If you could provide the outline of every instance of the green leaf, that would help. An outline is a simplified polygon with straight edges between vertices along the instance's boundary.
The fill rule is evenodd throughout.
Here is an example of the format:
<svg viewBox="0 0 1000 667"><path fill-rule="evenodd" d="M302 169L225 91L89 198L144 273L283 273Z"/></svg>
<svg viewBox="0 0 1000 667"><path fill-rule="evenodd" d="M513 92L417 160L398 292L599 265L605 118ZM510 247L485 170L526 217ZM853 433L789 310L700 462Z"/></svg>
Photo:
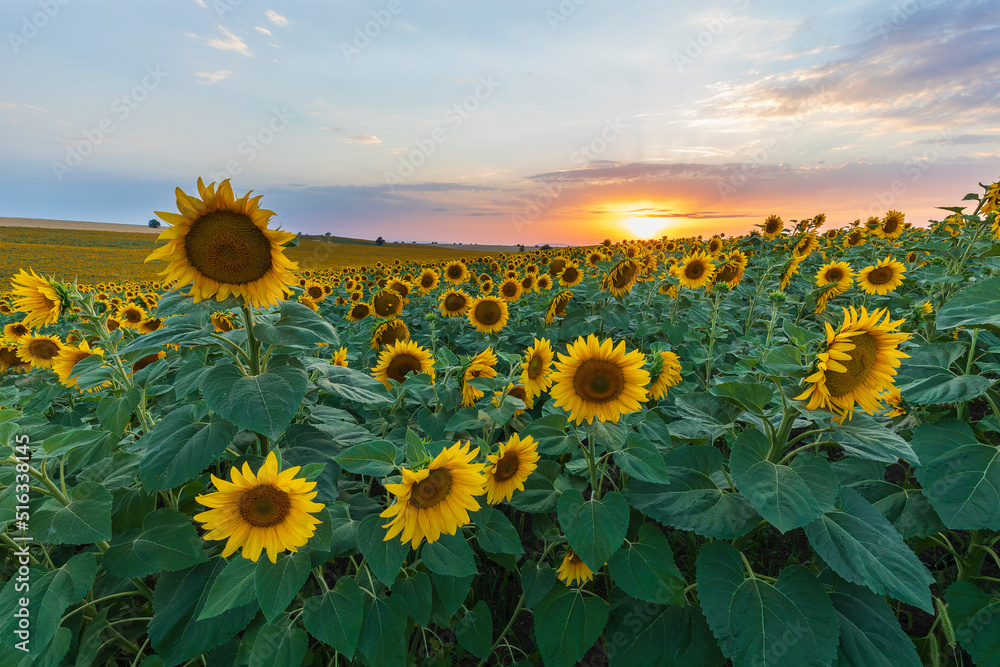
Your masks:
<svg viewBox="0 0 1000 667"><path fill-rule="evenodd" d="M977 375L958 375L948 368L952 362L952 356L947 349L939 345L925 345L907 352L910 356L899 370L896 379L896 385L905 399L916 405L936 405L970 401L984 394L993 383L991 379Z"/></svg>
<svg viewBox="0 0 1000 667"><path fill-rule="evenodd" d="M272 563L264 556L259 560L255 573L255 586L258 601L267 621L273 622L287 607L295 596L302 588L309 575L311 563L307 554L300 552L279 554L276 563Z"/></svg>
<svg viewBox="0 0 1000 667"><path fill-rule="evenodd" d="M480 545L486 552L519 555L524 552L520 537L516 530L504 514L499 510L493 507L485 506L471 516L479 529L476 536Z"/></svg>
<svg viewBox="0 0 1000 667"><path fill-rule="evenodd" d="M405 646L407 615L405 602L398 596L391 596L387 598L378 598L366 603L365 617L357 648L370 664L382 667L403 667L405 663Z"/></svg>
<svg viewBox="0 0 1000 667"><path fill-rule="evenodd" d="M150 492L177 487L193 479L202 472L224 452L238 430L234 425L217 415L205 415L193 405L186 405L165 416L152 430L137 441L136 446L142 448L143 455L139 465L139 475L144 489Z"/></svg>
<svg viewBox="0 0 1000 667"><path fill-rule="evenodd" d="M853 489L846 487L841 490L842 509L829 512L805 528L806 535L815 552L841 577L850 582L866 586L879 595L889 595L933 614L933 608L929 586L935 579L884 516Z"/></svg>
<svg viewBox="0 0 1000 667"><path fill-rule="evenodd" d="M949 298L947 302L940 308L936 316L936 325L939 330L947 330L959 327L972 327L988 325L1000 326L1000 276L981 281L963 289Z"/></svg>
<svg viewBox="0 0 1000 667"><path fill-rule="evenodd" d="M144 334L135 338L119 350L119 354L129 354L136 353L136 357L141 357L143 353L150 351L158 351L168 344L188 344L214 332L214 325L201 325L204 320L204 316L180 316L167 319L159 329L150 333ZM158 311L167 295L163 296L158 304ZM85 359L83 363L89 360Z"/></svg>
<svg viewBox="0 0 1000 667"><path fill-rule="evenodd" d="M538 467L524 482L524 490L515 490L509 504L517 509L525 512L538 513L554 512L557 506L559 494L555 487L555 481L562 467L556 462L543 459L538 461Z"/></svg>
<svg viewBox="0 0 1000 667"><path fill-rule="evenodd" d="M952 530L983 529L1000 530L1000 448L978 442L971 428L967 423L952 418L936 422L923 424L914 430L912 442L924 465L916 469L916 475L928 499L946 526Z"/></svg>
<svg viewBox="0 0 1000 667"><path fill-rule="evenodd" d="M957 641L969 653L976 665L994 667L1000 662L1000 598L983 592L968 582L962 581L950 585L945 594Z"/></svg>
<svg viewBox="0 0 1000 667"><path fill-rule="evenodd" d="M627 545L612 556L609 562L609 570L613 581L625 592L636 599L663 604L682 604L684 600L683 592L685 585L685 579L675 564L673 554L669 541L657 526L651 523L645 523L640 527L637 540Z"/></svg>
<svg viewBox="0 0 1000 667"><path fill-rule="evenodd" d="M111 575L122 578L142 577L161 572L179 571L208 560L203 551L202 540L189 517L175 510L163 508L144 517L142 529L128 531L115 536L110 547L102 557L102 565Z"/></svg>
<svg viewBox="0 0 1000 667"><path fill-rule="evenodd" d="M393 586L393 595L400 595L405 599L409 616L419 625L426 627L430 621L433 603L433 593L430 576L425 571L419 571L414 574L397 580Z"/></svg>
<svg viewBox="0 0 1000 667"><path fill-rule="evenodd" d="M98 419L103 428L120 437L123 433L141 399L141 391L136 387L131 387L119 398L108 397L101 400L98 405L97 410Z"/></svg>
<svg viewBox="0 0 1000 667"><path fill-rule="evenodd" d="M94 447L109 434L105 430L73 429L45 438L41 443L41 448L44 454L39 457L39 452L33 455L38 458L59 458L81 447Z"/></svg>
<svg viewBox="0 0 1000 667"><path fill-rule="evenodd" d="M774 585L757 578L746 578L740 552L725 542L711 542L700 547L697 562L698 597L709 625L721 644L723 653L732 660L735 667L781 663L806 667L829 665L836 657L838 638L834 609L822 585L807 568L800 566L784 567Z"/></svg>
<svg viewBox="0 0 1000 667"><path fill-rule="evenodd" d="M399 573L403 562L409 552L409 546L401 542L398 535L388 540L383 539L387 533L386 529L380 526L388 520L374 514L366 517L361 521L357 531L358 545L368 565L379 580L386 586L391 588L393 582Z"/></svg>
<svg viewBox="0 0 1000 667"><path fill-rule="evenodd" d="M336 346L340 344L339 338L334 328L322 316L303 304L290 301L279 301L280 316L274 324L258 323L254 325L254 333L261 343L279 346L306 348L315 351L317 343L321 342Z"/></svg>
<svg viewBox="0 0 1000 667"><path fill-rule="evenodd" d="M774 396L774 390L768 385L756 383L734 382L728 382L713 386L709 389L710 393L743 410L758 415L763 415L768 405Z"/></svg>
<svg viewBox="0 0 1000 667"><path fill-rule="evenodd" d="M490 653L493 642L493 620L488 606L485 601L479 600L474 608L468 611L457 624L456 631L457 640L459 645L474 656L483 660L487 658Z"/></svg>
<svg viewBox="0 0 1000 667"><path fill-rule="evenodd" d="M325 391L351 401L364 404L372 404L389 403L393 400L381 382L364 373L350 368L331 365L323 371L326 377L316 379L316 384Z"/></svg>
<svg viewBox="0 0 1000 667"><path fill-rule="evenodd" d="M159 577L154 590L153 605L153 617L148 626L148 634L152 647L168 667L180 664L204 653L232 638L246 627L257 613L257 604L253 603L223 613L210 619L197 620L207 599L211 584L226 565L225 559L217 558L179 572L166 572Z"/></svg>
<svg viewBox="0 0 1000 667"><path fill-rule="evenodd" d="M111 520L112 496L104 486L95 482L82 482L71 490L71 501L69 505L56 510L52 516L48 534L40 539L49 544L89 544L99 541L110 540L112 535Z"/></svg>
<svg viewBox="0 0 1000 667"><path fill-rule="evenodd" d="M622 471L641 481L662 484L669 484L669 478L662 454L649 439L636 433L628 433L625 449L620 450L613 453L614 461Z"/></svg>
<svg viewBox="0 0 1000 667"><path fill-rule="evenodd" d="M391 442L384 440L372 440L374 441L354 445L335 457L334 460L345 470L349 472L377 477L384 477L395 469L395 460L399 452L398 448Z"/></svg>
<svg viewBox="0 0 1000 667"><path fill-rule="evenodd" d="M448 625L451 618L465 602L469 595L473 579L472 575L465 577L456 577L445 575L433 575L433 581L435 600L435 608L441 613L443 625Z"/></svg>
<svg viewBox="0 0 1000 667"><path fill-rule="evenodd" d="M838 578L829 594L840 628L840 642L838 652L838 665L863 665L875 667L920 667L922 663L911 640L902 630L898 619L884 597L875 594L866 588L852 584Z"/></svg>
<svg viewBox="0 0 1000 667"><path fill-rule="evenodd" d="M240 310L242 298L230 297L221 301L214 299L205 299L196 304L192 297L184 295L184 287L163 293L157 303L156 312L158 318L187 313L192 314L208 314L218 311Z"/></svg>
<svg viewBox="0 0 1000 667"><path fill-rule="evenodd" d="M351 661L360 636L362 626L363 604L360 588L353 578L343 576L338 578L337 582L333 589L319 596L310 597L304 604L302 617L305 628L317 639L331 646Z"/></svg>
<svg viewBox="0 0 1000 667"><path fill-rule="evenodd" d="M231 609L246 605L255 599L256 591L254 580L258 564L243 557L236 557L229 561L213 582L204 606L197 620L202 620L214 617Z"/></svg>
<svg viewBox="0 0 1000 667"><path fill-rule="evenodd" d="M641 602L623 594L613 596L609 620L605 635L606 653L611 667L632 667L636 665L651 665L675 667L721 667L725 660L698 606L662 606Z"/></svg>
<svg viewBox="0 0 1000 667"><path fill-rule="evenodd" d="M533 561L529 560L521 567L520 578L522 590L525 596L525 607L530 610L539 601L547 595L557 580L557 572L545 562L540 566Z"/></svg>
<svg viewBox="0 0 1000 667"><path fill-rule="evenodd" d="M576 665L601 634L608 621L608 604L598 597L586 596L578 590L567 588L561 584L557 584L533 609L535 636L544 664L548 667L570 667Z"/></svg>
<svg viewBox="0 0 1000 667"><path fill-rule="evenodd" d="M665 525L684 530L691 530L706 537L721 539L734 539L749 532L759 521L760 517L746 499L738 493L723 492L711 477L722 465L722 453L713 447L692 445L677 448L664 455L671 482L667 485L657 485L640 482L631 483L624 493L625 498L631 506Z"/></svg>
<svg viewBox="0 0 1000 667"><path fill-rule="evenodd" d="M629 511L628 506L623 496L617 492L611 492L599 499L584 500L582 493L575 489L569 489L560 496L558 507L559 522L573 550L593 572L597 572L622 545L628 524Z"/></svg>
<svg viewBox="0 0 1000 667"><path fill-rule="evenodd" d="M308 634L303 630L289 626L285 627L268 624L262 628L255 639L248 667L298 667L302 664L308 645Z"/></svg>
<svg viewBox="0 0 1000 667"><path fill-rule="evenodd" d="M733 479L742 494L760 515L783 533L804 526L833 509L838 487L837 475L824 459L810 453L798 453L790 465L778 465L768 460L770 443L766 436L755 428L748 428L738 436L732 450L730 465Z"/></svg>
<svg viewBox="0 0 1000 667"><path fill-rule="evenodd" d="M682 417L697 423L708 435L709 440L714 440L724 434L727 429L731 427L739 416L743 414L745 410L721 398L705 392L690 392L678 396L675 403Z"/></svg>
<svg viewBox="0 0 1000 667"><path fill-rule="evenodd" d="M902 437L863 414L855 413L851 420L835 426L835 430L830 437L842 446L847 453L863 458L891 463L895 463L900 458L919 465L920 461L909 444Z"/></svg>
<svg viewBox="0 0 1000 667"><path fill-rule="evenodd" d="M216 366L207 374L201 387L206 402L213 411L237 426L263 434L273 439L278 437L287 427L298 410L307 387L307 376L300 362L294 359L286 365L277 365L261 375L244 376L234 364L223 364Z"/></svg>
<svg viewBox="0 0 1000 667"><path fill-rule="evenodd" d="M521 431L519 435L522 439L529 435L537 442L539 454L560 455L577 451L579 447L579 441L572 432L567 432L567 419L565 414L550 414L533 421Z"/></svg>
<svg viewBox="0 0 1000 667"><path fill-rule="evenodd" d="M425 543L421 548L420 556L427 568L434 573L458 577L474 575L478 573L473 553L461 531L454 535L442 534L437 541Z"/></svg>

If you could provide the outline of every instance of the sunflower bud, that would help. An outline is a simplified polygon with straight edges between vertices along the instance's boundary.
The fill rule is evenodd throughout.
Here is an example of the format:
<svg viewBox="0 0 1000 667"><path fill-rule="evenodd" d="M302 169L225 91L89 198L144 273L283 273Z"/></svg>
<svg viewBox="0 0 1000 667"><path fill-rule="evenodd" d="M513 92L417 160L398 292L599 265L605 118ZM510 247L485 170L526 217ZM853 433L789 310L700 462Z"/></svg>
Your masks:
<svg viewBox="0 0 1000 667"><path fill-rule="evenodd" d="M779 290L775 290L768 293L768 298L771 303L777 305L784 304L787 300L787 294L783 291Z"/></svg>

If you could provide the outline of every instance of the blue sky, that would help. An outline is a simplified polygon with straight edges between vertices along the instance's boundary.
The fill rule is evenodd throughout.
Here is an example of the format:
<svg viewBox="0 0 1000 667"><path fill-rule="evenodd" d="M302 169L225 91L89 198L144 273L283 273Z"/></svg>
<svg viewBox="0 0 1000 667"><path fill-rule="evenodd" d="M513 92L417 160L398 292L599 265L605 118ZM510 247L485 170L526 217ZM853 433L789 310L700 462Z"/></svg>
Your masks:
<svg viewBox="0 0 1000 667"><path fill-rule="evenodd" d="M365 237L495 243L595 242L605 238L745 231L772 212L791 220L824 212L836 227L894 207L918 225L978 186L1000 178L1000 7L996 2L848 1L826 5L786 1L614 2L593 0L456 2L307 0L280 4L250 0L154 0L133 3L5 0L0 7L0 138L0 215L145 224L155 210L173 210L173 187L192 191L199 175L211 181L231 176L236 191L254 190L286 230Z"/></svg>

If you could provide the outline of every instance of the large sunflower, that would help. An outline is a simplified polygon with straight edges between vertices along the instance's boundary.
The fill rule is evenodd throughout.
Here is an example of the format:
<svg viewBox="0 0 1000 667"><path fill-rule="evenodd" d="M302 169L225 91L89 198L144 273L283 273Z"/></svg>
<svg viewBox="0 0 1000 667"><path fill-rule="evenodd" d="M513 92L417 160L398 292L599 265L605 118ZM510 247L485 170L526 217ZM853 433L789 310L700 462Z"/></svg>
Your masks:
<svg viewBox="0 0 1000 667"><path fill-rule="evenodd" d="M884 295L894 290L902 284L906 269L904 265L887 255L884 259L874 265L866 267L861 270L857 279L859 287L866 293Z"/></svg>
<svg viewBox="0 0 1000 667"><path fill-rule="evenodd" d="M162 232L157 240L168 240L167 244L156 249L145 260L163 259L171 263L160 273L181 287L191 283L192 287L188 294L197 302L214 296L220 301L231 295L242 298L255 307L270 306L290 293L289 286L298 282L292 272L298 266L284 255L284 245L296 238L294 234L267 227L274 212L258 208L260 196L250 198L250 191L237 200L228 179L221 182L217 190L214 182L206 187L199 177L198 187L201 198L186 195L179 187L175 191L179 213L155 212L171 226Z"/></svg>
<svg viewBox="0 0 1000 667"><path fill-rule="evenodd" d="M423 270L420 276L417 280L417 287L422 294L428 294L440 283L440 275L436 270L429 268Z"/></svg>
<svg viewBox="0 0 1000 667"><path fill-rule="evenodd" d="M606 275L603 281L602 289L609 291L615 296L622 296L626 294L631 290L638 278L640 269L640 265L635 260L627 258L616 264Z"/></svg>
<svg viewBox="0 0 1000 667"><path fill-rule="evenodd" d="M677 269L677 276L682 287L693 289L704 287L711 283L715 272L715 267L709 255L702 252L695 252L683 258Z"/></svg>
<svg viewBox="0 0 1000 667"><path fill-rule="evenodd" d="M839 292L843 292L852 285L854 271L846 261L835 261L823 265L817 272L815 277L817 286L821 287L831 284L837 284L836 288Z"/></svg>
<svg viewBox="0 0 1000 667"><path fill-rule="evenodd" d="M526 350L522 364L521 381L530 397L538 396L552 384L551 367L553 360L553 351L549 340L535 338L532 346Z"/></svg>
<svg viewBox="0 0 1000 667"><path fill-rule="evenodd" d="M15 343L22 338L30 334L30 328L23 323L25 322L16 322L5 325L3 329L3 336L2 341L9 343Z"/></svg>
<svg viewBox="0 0 1000 667"><path fill-rule="evenodd" d="M876 310L870 314L862 307L860 313L852 307L844 310L844 320L838 333L826 322L826 349L817 355L816 371L805 379L810 385L796 400L808 400L807 409L827 409L838 415L838 422L851 417L856 403L869 414L874 414L881 409L882 393L893 387L893 380L901 359L910 357L897 348L913 334L899 332L898 328L905 320L891 321L887 309Z"/></svg>
<svg viewBox="0 0 1000 667"><path fill-rule="evenodd" d="M554 405L570 412L570 419L580 424L584 421L591 423L596 416L599 421L611 421L617 423L622 414L639 410L640 403L648 400L647 386L650 381L650 373L642 368L645 360L644 355L638 351L626 352L625 342L621 341L614 347L610 338L600 342L592 333L586 340L582 336L568 346L567 354L559 353L550 393L555 400Z"/></svg>
<svg viewBox="0 0 1000 667"><path fill-rule="evenodd" d="M402 383L410 373L418 374L427 373L431 378L432 384L434 380L434 365L435 361L431 352L419 346L413 340L400 340L384 348L379 357L377 366L371 369L372 375L383 383L387 389L391 389L390 379Z"/></svg>
<svg viewBox="0 0 1000 667"><path fill-rule="evenodd" d="M793 255L800 259L804 259L810 255L818 246L819 242L816 234L812 232L808 232L798 240L793 248Z"/></svg>
<svg viewBox="0 0 1000 667"><path fill-rule="evenodd" d="M556 317L561 317L565 316L565 310L568 303L574 294L569 290L565 290L556 294L552 299L547 307L544 321L547 325L553 323Z"/></svg>
<svg viewBox="0 0 1000 667"><path fill-rule="evenodd" d="M872 230L872 235L881 238L892 240L897 238L902 234L904 227L904 214L898 211L890 210L886 214L879 225Z"/></svg>
<svg viewBox="0 0 1000 667"><path fill-rule="evenodd" d="M522 439L517 434L513 434L507 443L500 443L497 454L486 456L490 463L485 467L487 502L493 504L510 500L515 490L524 490L524 482L537 467L537 462L540 458L537 452L537 444L530 435Z"/></svg>
<svg viewBox="0 0 1000 667"><path fill-rule="evenodd" d="M388 529L383 541L387 541L399 534L401 543L409 543L415 550L425 538L428 543L438 540L442 533L454 535L458 528L470 522L469 511L477 511L481 507L474 497L485 493L485 478L482 473L485 464L471 462L479 453L479 448L470 449L471 443L456 442L453 446L445 448L423 470L402 469L402 483L384 485L387 490L396 496L396 501L379 515L384 518L393 517L384 527Z"/></svg>
<svg viewBox="0 0 1000 667"><path fill-rule="evenodd" d="M580 283L583 279L583 273L579 267L579 263L575 261L568 261L563 269L558 276L560 287L572 287Z"/></svg>
<svg viewBox="0 0 1000 667"><path fill-rule="evenodd" d="M471 359L463 370L461 386L463 400L462 407L470 407L480 398L484 395L484 391L471 384L470 380L480 377L496 378L497 373L495 366L498 359L492 348L488 348Z"/></svg>
<svg viewBox="0 0 1000 667"><path fill-rule="evenodd" d="M270 562L275 563L279 553L286 551L297 552L298 548L307 544L321 520L311 515L324 509L324 504L312 502L318 493L312 490L316 484L297 477L298 466L279 472L276 455L271 451L257 473L252 472L247 462L243 464L242 473L234 466L230 471L232 482L222 480L212 474L211 479L217 491L207 495L197 495L196 501L211 509L193 516L209 531L203 537L207 540L228 540L221 556L228 557L242 546L242 556L256 562L265 548Z"/></svg>
<svg viewBox="0 0 1000 667"><path fill-rule="evenodd" d="M515 278L511 278L504 281L500 286L498 291L499 297L508 302L515 302L520 298L523 289L520 281Z"/></svg>
<svg viewBox="0 0 1000 667"><path fill-rule="evenodd" d="M851 248L859 246L865 242L866 230L859 227L849 231L844 237L843 244L845 248Z"/></svg>
<svg viewBox="0 0 1000 667"><path fill-rule="evenodd" d="M12 292L14 299L13 310L23 312L27 314L24 320L25 325L32 328L40 327L57 322L60 314L64 307L66 298L65 288L53 280L47 280L39 276L32 270L30 275L21 268L20 273L11 278Z"/></svg>
<svg viewBox="0 0 1000 667"><path fill-rule="evenodd" d="M563 581L568 585L572 585L576 580L582 584L593 579L594 574L586 564L574 553L572 549L568 549L557 571L559 579Z"/></svg>
<svg viewBox="0 0 1000 667"><path fill-rule="evenodd" d="M502 299L491 296L483 296L476 299L469 308L467 315L469 321L478 331L489 334L499 331L505 327L509 320L509 314L507 302Z"/></svg>
<svg viewBox="0 0 1000 667"><path fill-rule="evenodd" d="M781 235L783 231L783 221L778 215L771 215L767 217L762 225L762 235L767 239L773 239Z"/></svg>
<svg viewBox="0 0 1000 667"><path fill-rule="evenodd" d="M654 365L652 371L655 375L655 379L649 389L650 398L658 400L666 396L670 388L681 382L681 374L682 366L678 355L670 351L662 351L657 353L658 359L654 356Z"/></svg>
<svg viewBox="0 0 1000 667"><path fill-rule="evenodd" d="M77 378L72 376L73 367L79 362L91 356L96 355L103 357L104 351L101 347L91 348L87 340L81 340L78 346L65 345L52 361L52 368L59 376L60 383L67 387L77 386ZM100 387L92 387L89 391L95 391ZM105 385L111 385L110 380Z"/></svg>
<svg viewBox="0 0 1000 667"><path fill-rule="evenodd" d="M460 316L466 313L472 301L471 296L460 290L450 290L439 296L439 308L443 316L448 317Z"/></svg>
<svg viewBox="0 0 1000 667"><path fill-rule="evenodd" d="M466 281L468 277L468 270L466 264L461 261L455 261L447 264L444 269L444 277L447 282L454 285L459 285Z"/></svg>
<svg viewBox="0 0 1000 667"><path fill-rule="evenodd" d="M401 313L403 306L403 297L395 291L390 289L381 289L372 299L372 309L377 317L386 318L392 318L397 316Z"/></svg>
<svg viewBox="0 0 1000 667"><path fill-rule="evenodd" d="M378 325L373 333L370 348L374 350L378 350L387 345L391 345L398 341L406 341L410 339L410 333L408 328L402 320L394 319Z"/></svg>
<svg viewBox="0 0 1000 667"><path fill-rule="evenodd" d="M30 334L20 339L17 346L17 353L20 359L36 368L51 369L56 356L63 350L63 344L58 336L49 336L34 334Z"/></svg>
<svg viewBox="0 0 1000 667"><path fill-rule="evenodd" d="M131 329L137 330L142 322L149 316L141 306L131 304L127 304L118 309L116 316L122 326Z"/></svg>
<svg viewBox="0 0 1000 667"><path fill-rule="evenodd" d="M367 303L363 302L359 302L354 304L347 312L345 315L346 319L352 322L363 320L371 314L371 306Z"/></svg>

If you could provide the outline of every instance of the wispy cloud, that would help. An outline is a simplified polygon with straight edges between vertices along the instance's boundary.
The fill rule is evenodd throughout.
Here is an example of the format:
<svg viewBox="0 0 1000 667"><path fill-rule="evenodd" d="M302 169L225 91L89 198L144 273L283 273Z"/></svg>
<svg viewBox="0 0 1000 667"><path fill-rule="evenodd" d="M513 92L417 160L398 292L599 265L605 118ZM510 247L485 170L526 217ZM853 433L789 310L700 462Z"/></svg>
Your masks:
<svg viewBox="0 0 1000 667"><path fill-rule="evenodd" d="M259 26L255 26L254 29L255 30L266 35L271 36L272 32L266 28Z"/></svg>
<svg viewBox="0 0 1000 667"><path fill-rule="evenodd" d="M246 43L238 37L229 32L225 27L219 25L218 29L222 36L206 37L191 33L187 33L188 37L201 41L211 48L222 50L234 51L245 56L251 56L252 53Z"/></svg>
<svg viewBox="0 0 1000 667"><path fill-rule="evenodd" d="M285 17L272 10L267 10L266 15L268 19L273 23L279 26L283 27L288 24L288 19Z"/></svg>
<svg viewBox="0 0 1000 667"><path fill-rule="evenodd" d="M380 139L373 135L368 134L364 135L356 135L343 137L343 140L350 142L365 144L378 144L382 143Z"/></svg>
<svg viewBox="0 0 1000 667"><path fill-rule="evenodd" d="M198 84L211 84L223 80L232 74L232 72L227 70L218 70L220 71L208 72L198 72L194 74L199 78Z"/></svg>

